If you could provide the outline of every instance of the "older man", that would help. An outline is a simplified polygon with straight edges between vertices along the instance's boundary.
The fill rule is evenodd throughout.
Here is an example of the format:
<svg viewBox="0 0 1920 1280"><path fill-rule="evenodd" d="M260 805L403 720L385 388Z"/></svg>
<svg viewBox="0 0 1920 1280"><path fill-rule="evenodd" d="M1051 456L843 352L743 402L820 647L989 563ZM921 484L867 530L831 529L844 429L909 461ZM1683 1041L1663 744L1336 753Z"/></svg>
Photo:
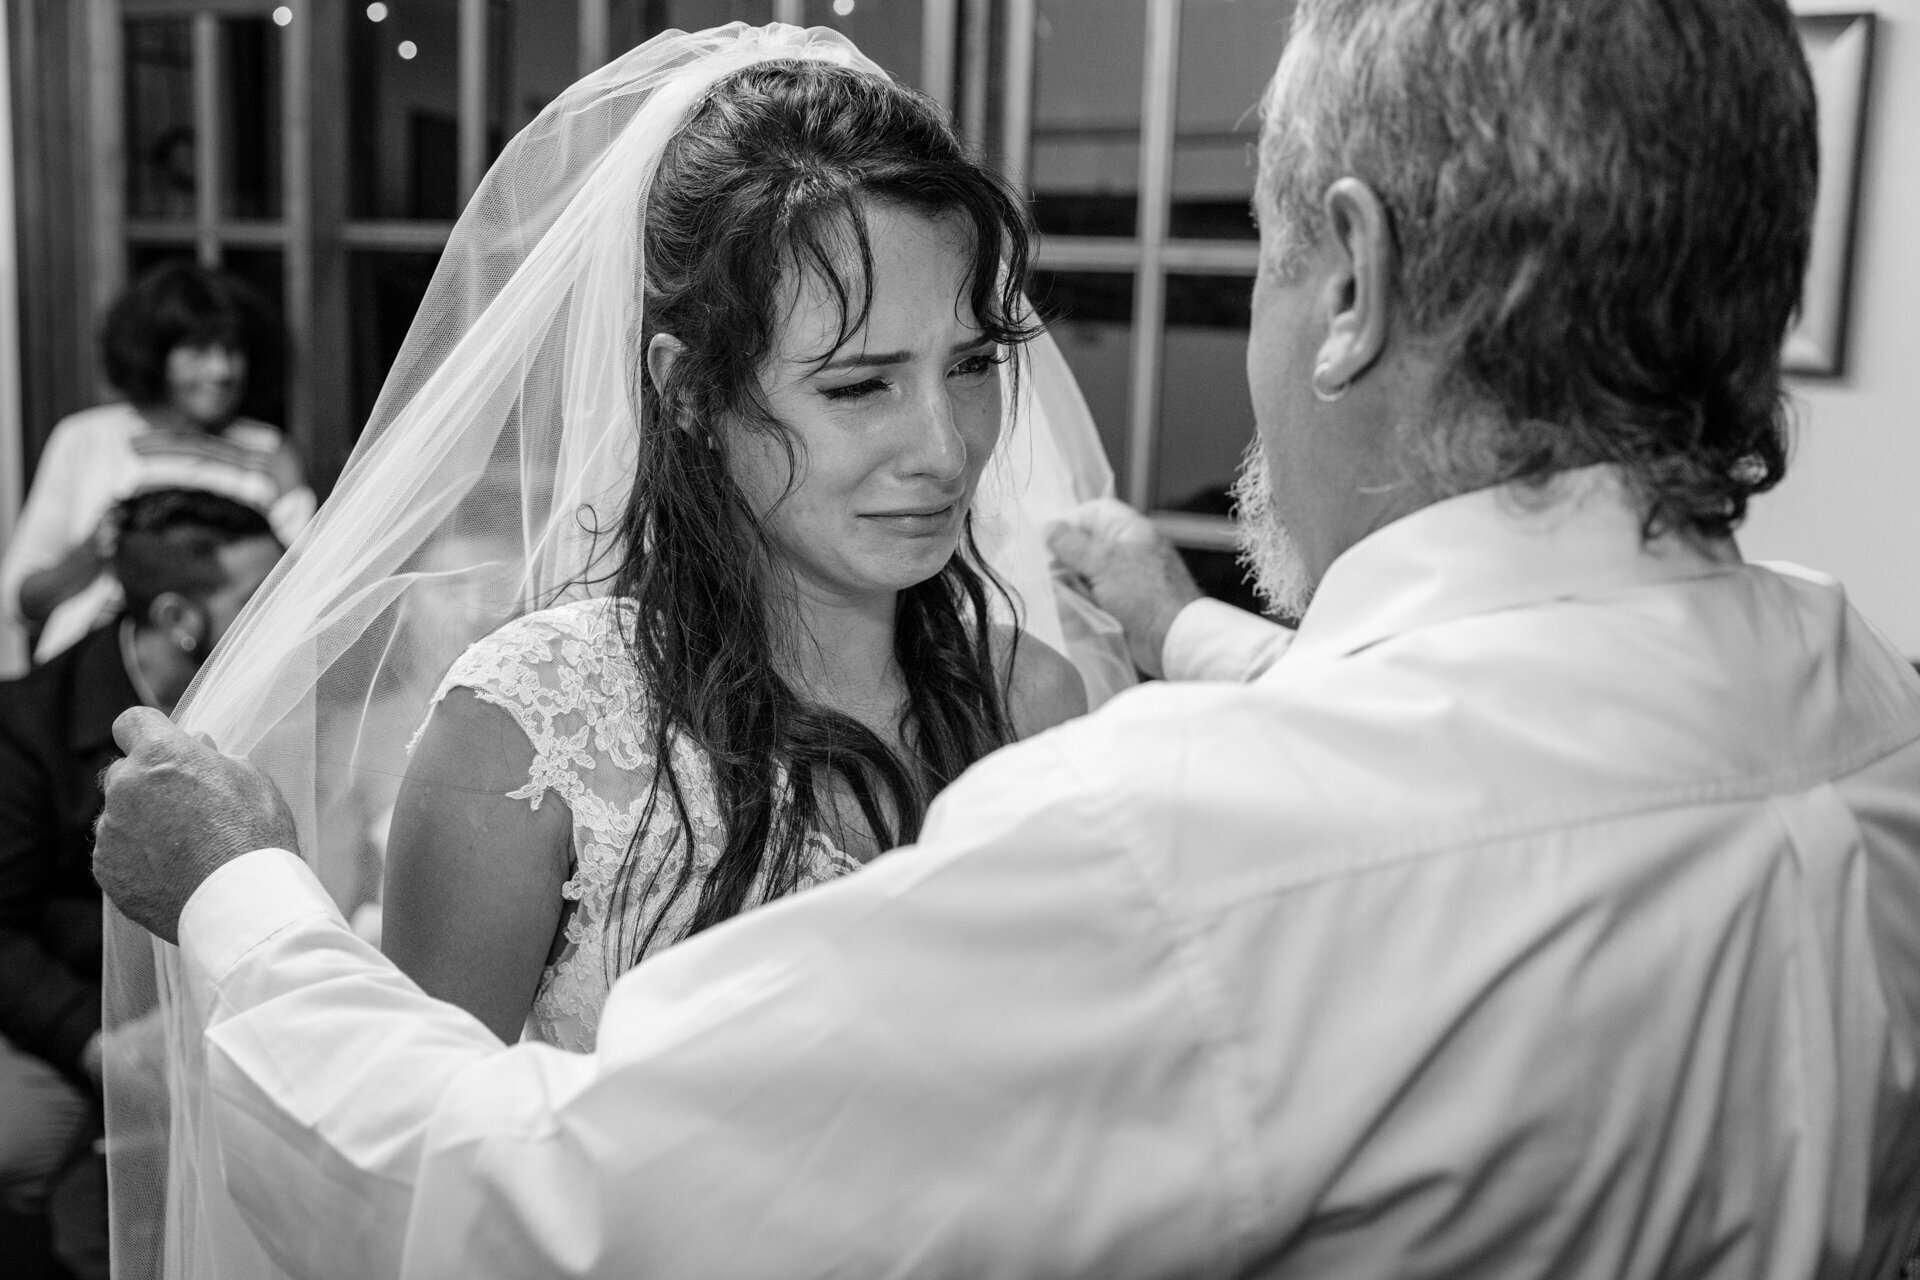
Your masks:
<svg viewBox="0 0 1920 1280"><path fill-rule="evenodd" d="M1242 487L1265 588L1306 611L1297 637L1200 603L1134 517L1107 508L1058 544L1170 674L1258 678L1158 685L975 767L935 805L919 848L706 933L626 976L611 995L594 1057L498 1045L474 1019L427 998L349 934L298 859L268 783L134 712L99 839L98 874L129 914L182 946L206 1032L225 1175L259 1236L297 1274L393 1274L1799 1277L1889 1274L1920 1215L1920 684L1826 579L1743 564L1728 534L1784 460L1777 354L1804 265L1814 185L1813 104L1789 14L1781 0L1305 0L1268 99L1258 200L1264 249L1249 360L1263 450Z"/></svg>

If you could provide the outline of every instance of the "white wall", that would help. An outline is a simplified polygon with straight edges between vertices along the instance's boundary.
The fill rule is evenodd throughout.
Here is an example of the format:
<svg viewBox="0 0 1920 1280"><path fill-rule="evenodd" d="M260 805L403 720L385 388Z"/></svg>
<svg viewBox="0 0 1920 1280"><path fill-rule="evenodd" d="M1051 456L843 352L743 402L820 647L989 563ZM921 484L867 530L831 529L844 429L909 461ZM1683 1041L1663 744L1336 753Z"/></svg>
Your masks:
<svg viewBox="0 0 1920 1280"><path fill-rule="evenodd" d="M24 490L22 466L21 376L18 321L18 284L14 206L15 201L8 38L11 0L0 0L0 548L10 536ZM18 625L0 616L0 678L23 673L27 657L24 634Z"/></svg>
<svg viewBox="0 0 1920 1280"><path fill-rule="evenodd" d="M1795 379L1799 429L1788 477L1779 489L1756 500L1740 541L1748 559L1788 559L1831 573L1843 581L1856 605L1909 655L1920 658L1920 0L1880 0L1872 5L1805 1L1795 6L1804 12L1871 9L1879 15L1863 167L1847 374L1838 379Z"/></svg>

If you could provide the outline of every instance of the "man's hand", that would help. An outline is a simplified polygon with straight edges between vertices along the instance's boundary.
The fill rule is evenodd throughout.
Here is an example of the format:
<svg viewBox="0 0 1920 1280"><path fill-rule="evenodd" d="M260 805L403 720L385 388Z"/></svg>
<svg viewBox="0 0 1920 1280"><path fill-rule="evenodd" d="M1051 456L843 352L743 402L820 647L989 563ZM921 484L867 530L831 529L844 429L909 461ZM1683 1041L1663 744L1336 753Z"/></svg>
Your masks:
<svg viewBox="0 0 1920 1280"><path fill-rule="evenodd" d="M96 1030L84 1044L80 1056L80 1065L98 1095L104 1093L104 1073L105 1069L103 1032Z"/></svg>
<svg viewBox="0 0 1920 1280"><path fill-rule="evenodd" d="M125 915L168 943L176 942L179 916L189 898L206 877L226 862L259 848L282 848L298 852L293 818L275 785L258 769L183 734L160 712L138 706L122 713L114 723L114 736L127 757L108 768L105 781L106 807L96 826L93 872L101 888Z"/></svg>
<svg viewBox="0 0 1920 1280"><path fill-rule="evenodd" d="M1202 595L1177 552L1145 516L1119 500L1104 498L1082 504L1050 529L1049 546L1056 560L1082 579L1093 601L1122 624L1135 666L1155 677L1162 673L1162 650L1169 628L1180 610Z"/></svg>

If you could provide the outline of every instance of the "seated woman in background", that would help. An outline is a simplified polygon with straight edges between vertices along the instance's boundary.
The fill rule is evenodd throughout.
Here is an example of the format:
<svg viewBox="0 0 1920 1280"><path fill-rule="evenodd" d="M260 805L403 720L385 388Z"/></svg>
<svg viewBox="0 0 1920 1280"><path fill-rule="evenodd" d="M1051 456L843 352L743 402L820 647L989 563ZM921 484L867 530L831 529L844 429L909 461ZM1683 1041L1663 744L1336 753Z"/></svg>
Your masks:
<svg viewBox="0 0 1920 1280"><path fill-rule="evenodd" d="M116 501L140 490L177 487L206 489L264 512L279 540L289 544L314 513L315 499L297 455L276 427L239 415L248 369L247 351L269 321L239 281L180 258L160 264L143 275L110 309L101 330L105 375L127 399L79 412L59 422L47 442L18 524L0 566L0 608L40 632L33 657L43 663L115 614L122 596L109 571L113 534L107 515Z"/></svg>

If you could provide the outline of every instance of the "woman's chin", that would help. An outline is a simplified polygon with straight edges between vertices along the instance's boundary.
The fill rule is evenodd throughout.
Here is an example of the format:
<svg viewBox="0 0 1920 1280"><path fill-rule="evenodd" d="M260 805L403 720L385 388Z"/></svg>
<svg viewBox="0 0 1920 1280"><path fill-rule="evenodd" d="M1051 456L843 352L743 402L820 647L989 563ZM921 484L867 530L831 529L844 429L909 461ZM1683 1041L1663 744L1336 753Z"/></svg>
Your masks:
<svg viewBox="0 0 1920 1280"><path fill-rule="evenodd" d="M187 397L176 401L175 406L182 415L203 430L211 430L232 420L238 410L238 398L223 395L219 396Z"/></svg>
<svg viewBox="0 0 1920 1280"><path fill-rule="evenodd" d="M837 594L850 597L893 594L910 589L935 577L945 568L955 552L955 543L949 542L942 546L928 546L915 549L912 554L895 554L874 557L849 567L852 571L840 576Z"/></svg>
<svg viewBox="0 0 1920 1280"><path fill-rule="evenodd" d="M900 584L894 589L904 590L934 578L948 565L958 549L958 537L942 539L919 548L911 557L903 557L893 578Z"/></svg>

